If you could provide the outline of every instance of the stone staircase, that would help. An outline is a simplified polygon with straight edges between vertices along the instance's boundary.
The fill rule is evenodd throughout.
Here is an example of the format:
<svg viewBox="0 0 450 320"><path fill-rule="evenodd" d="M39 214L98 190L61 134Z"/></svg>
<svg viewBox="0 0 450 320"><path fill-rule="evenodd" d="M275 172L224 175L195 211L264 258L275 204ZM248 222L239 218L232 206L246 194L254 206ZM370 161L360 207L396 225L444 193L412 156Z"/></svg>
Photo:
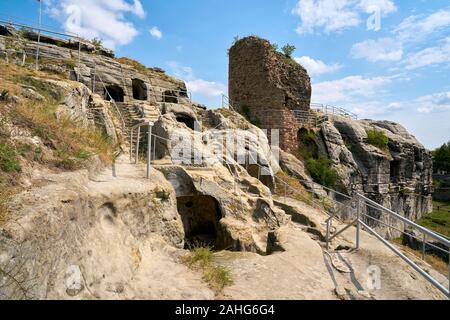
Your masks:
<svg viewBox="0 0 450 320"><path fill-rule="evenodd" d="M133 103L115 102L124 120L125 124L125 130L124 134L125 144L129 146L131 135L131 130L136 124L149 121L154 122L158 121L160 116L160 112L158 108L154 106L148 105L143 105L142 107ZM141 130L140 141L142 145L146 145L144 140L146 139L147 128L143 127ZM131 142L134 146L136 144L137 134L135 133Z"/></svg>
<svg viewBox="0 0 450 320"><path fill-rule="evenodd" d="M199 110L198 113L200 117L202 127L205 129L210 129L215 127L213 119L211 118L211 114L209 110Z"/></svg>

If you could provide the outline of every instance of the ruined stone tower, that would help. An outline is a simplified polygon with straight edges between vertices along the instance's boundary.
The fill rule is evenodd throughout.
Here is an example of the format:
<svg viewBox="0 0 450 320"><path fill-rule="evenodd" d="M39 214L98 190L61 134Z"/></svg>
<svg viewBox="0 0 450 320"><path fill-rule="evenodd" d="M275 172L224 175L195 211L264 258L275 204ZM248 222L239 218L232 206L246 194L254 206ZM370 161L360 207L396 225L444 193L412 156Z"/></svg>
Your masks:
<svg viewBox="0 0 450 320"><path fill-rule="evenodd" d="M280 129L280 147L284 150L290 152L297 150L298 146L297 134L300 127L295 117L294 110L310 110L311 88L310 78L305 69L296 62L280 53L276 52L270 42L257 37L252 36L238 40L229 50L229 95L234 107L241 113L263 129Z"/></svg>

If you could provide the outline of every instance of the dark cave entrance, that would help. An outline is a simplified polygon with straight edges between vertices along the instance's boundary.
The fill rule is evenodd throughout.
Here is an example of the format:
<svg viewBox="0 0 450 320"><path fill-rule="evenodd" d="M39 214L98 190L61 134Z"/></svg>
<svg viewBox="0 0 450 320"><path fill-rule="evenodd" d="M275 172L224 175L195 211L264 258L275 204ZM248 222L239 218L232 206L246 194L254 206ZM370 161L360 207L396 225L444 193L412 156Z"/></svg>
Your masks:
<svg viewBox="0 0 450 320"><path fill-rule="evenodd" d="M173 103L178 104L178 96L176 92L171 90L168 90L163 93L163 102L169 103Z"/></svg>
<svg viewBox="0 0 450 320"><path fill-rule="evenodd" d="M108 87L107 85L104 91L105 100L109 101L113 100L116 102L124 102L124 90L120 87L116 85L109 85Z"/></svg>
<svg viewBox="0 0 450 320"><path fill-rule="evenodd" d="M399 181L400 179L401 165L401 161L395 160L390 162L390 178L391 182L395 183Z"/></svg>
<svg viewBox="0 0 450 320"><path fill-rule="evenodd" d="M179 114L175 116L177 117L176 118L177 122L183 123L189 128L193 130L195 129L195 119L192 117L188 115L184 114Z"/></svg>
<svg viewBox="0 0 450 320"><path fill-rule="evenodd" d="M135 100L139 100L146 101L148 97L147 94L147 87L144 81L137 79L132 79L132 83L133 97Z"/></svg>
<svg viewBox="0 0 450 320"><path fill-rule="evenodd" d="M222 217L222 213L218 201L211 196L199 195L194 196L183 196L177 198L177 208L182 220L185 233L185 247L188 249L194 246L210 246L217 249L217 243L219 222Z"/></svg>

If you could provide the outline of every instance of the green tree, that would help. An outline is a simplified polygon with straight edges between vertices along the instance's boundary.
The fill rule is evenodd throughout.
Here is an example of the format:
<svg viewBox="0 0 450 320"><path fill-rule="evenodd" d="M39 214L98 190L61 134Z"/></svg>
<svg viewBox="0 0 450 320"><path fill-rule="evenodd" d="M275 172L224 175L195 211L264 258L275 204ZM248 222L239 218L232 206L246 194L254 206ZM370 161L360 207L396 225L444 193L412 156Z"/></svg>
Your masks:
<svg viewBox="0 0 450 320"><path fill-rule="evenodd" d="M296 47L292 45L288 44L286 44L286 45L282 47L282 51L286 57L291 58L292 56L292 55L296 49Z"/></svg>
<svg viewBox="0 0 450 320"><path fill-rule="evenodd" d="M434 151L433 152L433 163L435 170L440 170L448 172L450 172L450 142L447 142L449 143L443 145L439 148Z"/></svg>

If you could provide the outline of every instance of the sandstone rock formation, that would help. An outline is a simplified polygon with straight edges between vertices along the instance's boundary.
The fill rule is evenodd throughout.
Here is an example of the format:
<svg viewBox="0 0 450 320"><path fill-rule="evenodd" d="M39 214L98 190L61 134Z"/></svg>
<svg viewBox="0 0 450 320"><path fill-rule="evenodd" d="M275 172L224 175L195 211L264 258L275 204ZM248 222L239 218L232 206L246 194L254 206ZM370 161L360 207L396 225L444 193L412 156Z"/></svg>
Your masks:
<svg viewBox="0 0 450 320"><path fill-rule="evenodd" d="M206 244L224 252L217 256L217 263L230 267L236 283L223 293L230 298L275 298L336 299L343 286L352 288L345 298L442 298L439 294L383 247L367 234L363 233L366 246L361 255L348 253L356 270L349 278L337 277L330 271L330 262L321 247L324 239L326 213L292 199L275 197L276 174L281 168L307 185L312 182L301 161L292 155L272 147L263 131L232 110L209 110L191 101L182 81L166 76L162 71L114 59L113 54L83 43L79 64L75 59L77 44L72 42L54 43L54 39L44 38L42 70L63 75L59 80L46 78L40 73L28 79L20 92L9 98L8 106L12 108L25 101L46 102L42 87L59 98L55 119L64 119L68 115L82 126L101 128L114 143L115 155L112 168L105 168L95 156L90 157L88 169L71 172L57 171L42 164L24 167L19 178L23 190L13 197L10 204L15 216L0 227L0 270L8 270L0 276L0 297L15 298L62 299L213 299L214 294L197 274L181 262L186 250L198 244ZM427 206L427 201L419 203L416 196L397 189L404 186L426 195L428 184L429 153L398 125L382 122L360 121L334 118L314 130L318 152L331 158L343 181L342 191L349 193L359 191L382 201L410 217L421 214L417 208ZM256 74L259 94L254 96L239 95L239 107L268 94L253 106L272 112L270 102L284 115L278 120L289 119L294 126L281 128L285 149L296 148L300 125L292 116L292 109L308 109L310 92L309 78L303 68L272 51L270 44L253 37L239 41L230 52L230 58L244 58L248 49L263 57L265 72ZM350 285L355 276L363 282L371 251L394 284L408 279L389 295L388 290L371 294ZM4 44L3 58L22 66L21 48L34 53L36 43L33 35L22 35L10 28L0 30L0 45ZM139 156L147 156L146 128L141 131L141 150L134 165L135 140L131 140L131 126L149 120L154 122L153 131L151 179L145 179L145 165L139 161ZM385 131L390 140L390 151L379 150L367 143L366 129L375 128ZM47 146L28 129L24 134L13 135L11 139L26 140L48 152ZM333 247L353 244L349 237L352 230L332 242ZM318 198L328 196L323 189L316 192ZM388 169L392 161L400 162L393 170ZM395 173L396 182L390 182L390 171ZM24 66L33 66L26 60ZM267 128L276 124L267 122ZM276 154L281 158L279 166Z"/></svg>
<svg viewBox="0 0 450 320"><path fill-rule="evenodd" d="M315 136L315 141L322 156L326 156L331 159L334 167L338 170L340 178L340 190L347 194L361 193L388 208L412 220L419 219L423 215L432 211L432 163L431 152L427 150L399 124L386 121L377 121L365 120L357 121L342 117L334 117L324 123ZM391 223L386 215L380 215L379 211L369 209L367 220L369 224L378 228L389 239L400 235L369 217L380 220L384 223ZM389 140L386 150L370 144L366 133L372 130L383 133ZM349 210L347 218L354 217L356 213ZM402 229L403 225L396 225L397 228Z"/></svg>

